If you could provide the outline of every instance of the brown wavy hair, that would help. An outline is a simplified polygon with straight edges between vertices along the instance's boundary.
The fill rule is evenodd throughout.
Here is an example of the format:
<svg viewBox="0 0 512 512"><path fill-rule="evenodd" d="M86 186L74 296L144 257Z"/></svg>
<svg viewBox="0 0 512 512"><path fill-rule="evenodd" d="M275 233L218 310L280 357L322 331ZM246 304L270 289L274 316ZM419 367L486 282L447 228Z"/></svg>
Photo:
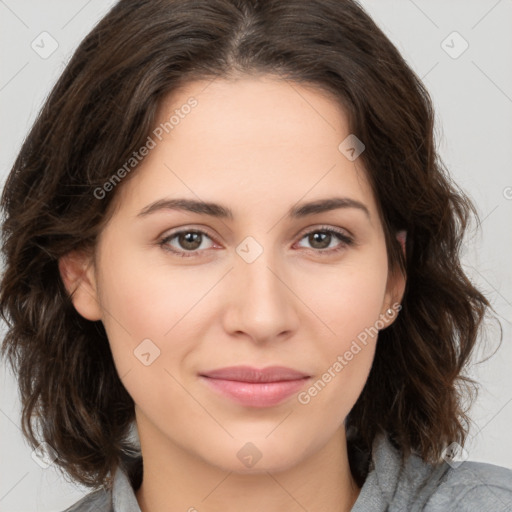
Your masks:
<svg viewBox="0 0 512 512"><path fill-rule="evenodd" d="M46 440L58 453L57 464L76 481L91 487L100 487L119 465L131 473L130 457L137 450L128 435L135 419L133 401L117 375L103 323L87 321L76 312L58 272L58 259L74 249L92 249L112 210L108 208L122 183L100 201L94 193L143 145L154 127L156 112L164 97L185 83L199 79L226 78L263 73L311 86L335 97L347 112L350 129L367 147L360 157L372 186L385 232L390 271L399 271L408 277L400 314L392 325L380 332L374 362L365 387L346 420L351 469L360 486L366 476L369 464L357 465L354 453L370 453L375 434L386 432L406 456L413 451L430 463L438 463L442 449L455 440L463 446L470 421L462 404L476 390L476 382L462 374L470 359L489 303L468 279L459 261L462 239L470 220L479 216L469 198L452 182L435 148L433 106L427 90L393 45L357 2L350 0L120 0L81 42L42 108L13 165L0 202L4 213L2 247L5 264L1 285L0 312L8 326L1 350L17 375L22 406L22 431L33 447ZM407 230L406 257L394 235L400 230Z"/></svg>

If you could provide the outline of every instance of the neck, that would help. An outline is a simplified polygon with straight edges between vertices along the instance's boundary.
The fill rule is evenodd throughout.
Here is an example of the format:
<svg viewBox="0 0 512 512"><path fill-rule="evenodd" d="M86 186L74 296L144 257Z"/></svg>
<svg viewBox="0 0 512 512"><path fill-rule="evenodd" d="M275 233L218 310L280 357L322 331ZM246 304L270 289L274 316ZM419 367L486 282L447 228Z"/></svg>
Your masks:
<svg viewBox="0 0 512 512"><path fill-rule="evenodd" d="M142 512L167 512L171 510L194 512L231 512L243 510L247 512L275 512L284 510L301 512L305 510L346 512L350 511L359 494L360 490L350 472L347 453L345 432L342 426L326 444L311 455L292 466L279 471L268 471L262 468L258 472L245 473L226 470L211 464L173 443L157 429L140 418L138 427L144 464L142 485L135 493Z"/></svg>

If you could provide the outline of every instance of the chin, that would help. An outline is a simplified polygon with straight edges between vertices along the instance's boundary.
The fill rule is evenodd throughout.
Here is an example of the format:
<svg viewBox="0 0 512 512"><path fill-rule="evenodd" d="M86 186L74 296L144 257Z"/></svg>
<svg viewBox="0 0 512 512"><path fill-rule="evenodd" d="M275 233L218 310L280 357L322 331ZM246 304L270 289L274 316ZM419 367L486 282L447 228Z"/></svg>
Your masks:
<svg viewBox="0 0 512 512"><path fill-rule="evenodd" d="M290 435L285 443L282 438L271 440L267 431L264 435L244 436L244 440L239 439L231 440L226 444L215 442L215 450L207 449L207 457L203 458L208 464L213 465L227 471L242 475L247 474L261 474L269 472L274 473L289 470L306 458L310 453L315 451L315 443L305 443L303 437L295 441Z"/></svg>

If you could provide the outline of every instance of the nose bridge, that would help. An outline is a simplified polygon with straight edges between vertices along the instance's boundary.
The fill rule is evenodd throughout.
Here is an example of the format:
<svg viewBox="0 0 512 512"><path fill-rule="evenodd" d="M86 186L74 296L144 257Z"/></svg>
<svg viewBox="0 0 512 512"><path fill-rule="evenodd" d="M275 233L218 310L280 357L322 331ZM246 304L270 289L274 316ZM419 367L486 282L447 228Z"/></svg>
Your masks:
<svg viewBox="0 0 512 512"><path fill-rule="evenodd" d="M273 248L270 241L272 237L268 235L263 241L260 234L259 241L254 236L248 236L237 246L236 251L238 256L235 268L237 278L242 280L247 292L257 301L260 297L267 301L272 301L283 294L283 284L276 274L279 274L282 260L276 258L276 252ZM286 298L281 297L281 302Z"/></svg>
<svg viewBox="0 0 512 512"><path fill-rule="evenodd" d="M293 328L293 306L292 302L293 294L288 290L282 264L283 259L279 257L271 245L271 236L266 236L264 241L259 235L260 242L253 236L247 236L236 248L237 255L232 275L237 284L232 289L235 295L230 301L232 309L236 312L230 316L234 321L230 328L239 331L243 331L256 339L263 339L270 338Z"/></svg>

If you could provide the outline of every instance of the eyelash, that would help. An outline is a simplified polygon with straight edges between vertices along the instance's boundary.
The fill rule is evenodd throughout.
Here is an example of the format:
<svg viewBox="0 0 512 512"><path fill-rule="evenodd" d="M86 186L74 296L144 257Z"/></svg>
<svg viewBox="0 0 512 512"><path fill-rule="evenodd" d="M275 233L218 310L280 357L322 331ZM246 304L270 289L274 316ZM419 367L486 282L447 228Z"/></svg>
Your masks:
<svg viewBox="0 0 512 512"><path fill-rule="evenodd" d="M313 249L308 249L322 256L328 256L339 252L347 247L354 245L354 240L343 232L333 228L321 226L322 227L314 229L303 234L299 240L299 241L312 234L320 232L334 235L342 243L334 249L325 249L321 250ZM165 250L179 257L196 257L199 250L191 251L177 251L168 245L169 241L181 234L186 233L192 233L205 235L213 241L213 239L207 232L196 229L186 229L184 230L177 231L166 236L159 241L159 245Z"/></svg>

